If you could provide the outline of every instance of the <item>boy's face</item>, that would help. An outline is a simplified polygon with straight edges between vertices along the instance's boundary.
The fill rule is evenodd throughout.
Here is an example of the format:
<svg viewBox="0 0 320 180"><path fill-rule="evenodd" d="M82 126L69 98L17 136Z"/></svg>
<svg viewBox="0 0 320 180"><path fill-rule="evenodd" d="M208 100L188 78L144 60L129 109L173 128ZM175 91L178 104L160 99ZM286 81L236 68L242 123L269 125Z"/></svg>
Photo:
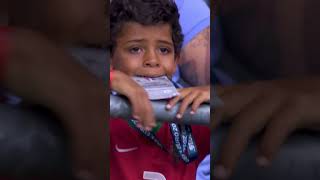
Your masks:
<svg viewBox="0 0 320 180"><path fill-rule="evenodd" d="M174 47L172 39L171 27L167 24L162 24L150 26L144 26L138 23L128 22L123 25L118 37L116 40L116 46L112 58L112 67L125 73L131 76L139 76L156 77L165 75L171 78L175 70L176 66L176 62L175 58Z"/></svg>

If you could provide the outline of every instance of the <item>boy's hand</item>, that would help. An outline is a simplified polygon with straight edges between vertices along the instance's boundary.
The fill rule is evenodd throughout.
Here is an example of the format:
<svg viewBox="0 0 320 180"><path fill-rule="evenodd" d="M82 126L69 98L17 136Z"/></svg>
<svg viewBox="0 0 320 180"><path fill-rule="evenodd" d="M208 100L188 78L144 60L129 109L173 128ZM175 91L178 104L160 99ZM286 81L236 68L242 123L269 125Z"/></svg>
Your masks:
<svg viewBox="0 0 320 180"><path fill-rule="evenodd" d="M111 86L112 90L114 90L120 94L125 95L130 101L132 105L133 113L133 118L139 121L144 128L149 131L150 130L156 125L153 111L152 106L147 93L143 88L127 75L119 71L113 71L113 78Z"/></svg>
<svg viewBox="0 0 320 180"><path fill-rule="evenodd" d="M193 114L196 113L196 112L198 108L203 102L207 102L210 101L210 86L201 86L199 87L193 87L180 89L177 91L181 94L180 95L175 97L169 101L166 107L169 111L173 106L177 105L175 104L181 100L182 100L178 113L176 116L177 119L181 119L185 111L191 103L192 105L192 111L189 113Z"/></svg>
<svg viewBox="0 0 320 180"><path fill-rule="evenodd" d="M223 100L224 104L223 108L218 108L215 113L223 114L225 123L228 119L232 124L229 130L229 133L220 150L221 153L214 171L216 178L221 179L227 179L232 173L241 155L245 150L251 138L262 130L263 134L258 149L256 161L259 166L268 166L282 144L291 133L295 130L304 128L313 129L320 126L320 113L319 109L320 97L318 84L319 80L315 80L307 79L308 80L295 81L291 80L281 81L260 82L252 84L227 87L217 87L217 94ZM221 122L214 122L214 128L218 126Z"/></svg>

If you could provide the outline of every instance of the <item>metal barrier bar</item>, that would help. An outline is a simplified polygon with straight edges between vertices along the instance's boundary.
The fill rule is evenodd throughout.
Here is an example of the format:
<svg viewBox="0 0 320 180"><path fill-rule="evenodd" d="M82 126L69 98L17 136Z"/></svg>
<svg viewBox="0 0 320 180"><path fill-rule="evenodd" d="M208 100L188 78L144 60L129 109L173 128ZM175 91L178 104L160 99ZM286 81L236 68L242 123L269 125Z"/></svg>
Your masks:
<svg viewBox="0 0 320 180"><path fill-rule="evenodd" d="M118 118L129 119L131 118L131 107L129 101L124 98L119 96L111 95L110 96L110 116L114 118ZM202 104L198 109L196 113L192 115L190 114L191 108L189 107L186 111L183 117L180 122L184 124L189 124L208 125L210 122L210 105L208 104ZM179 103L169 111L166 110L165 107L168 101L164 100L160 100L158 101L152 101L152 105L155 115L157 121L164 122L177 122L175 119L176 114L177 114L180 103ZM214 105L218 105L218 103L214 103Z"/></svg>
<svg viewBox="0 0 320 180"><path fill-rule="evenodd" d="M69 175L71 166L68 154L67 140L67 135L63 128L57 119L47 111L41 108L31 108L19 107L0 103L0 174L5 175L13 175L16 177L28 177L28 175L35 175L62 174ZM110 113L112 117L120 117L126 119L130 117L131 108L129 103L125 98L111 95L110 98ZM181 122L188 124L200 124L207 125L210 121L210 104L203 104L195 115L188 115L190 111L189 108ZM179 106L174 108L169 112L164 109L166 101L156 101L152 103L157 119L161 121L173 121ZM213 106L219 104L214 102Z"/></svg>

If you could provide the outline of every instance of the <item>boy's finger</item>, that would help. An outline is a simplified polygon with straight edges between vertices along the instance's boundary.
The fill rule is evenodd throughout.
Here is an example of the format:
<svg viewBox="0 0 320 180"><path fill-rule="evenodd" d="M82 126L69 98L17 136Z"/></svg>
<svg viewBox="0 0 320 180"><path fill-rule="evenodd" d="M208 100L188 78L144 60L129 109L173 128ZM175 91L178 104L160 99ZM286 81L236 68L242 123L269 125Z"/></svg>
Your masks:
<svg viewBox="0 0 320 180"><path fill-rule="evenodd" d="M142 92L136 96L135 97L133 101L134 104L133 109L134 107L133 112L139 116L141 118L137 119L141 122L141 125L147 130L149 130L156 125L153 111L151 103L146 92L142 91L144 92Z"/></svg>
<svg viewBox="0 0 320 180"><path fill-rule="evenodd" d="M182 118L185 111L188 107L198 95L198 93L191 93L185 97L182 101L177 114L176 117L177 119L181 119Z"/></svg>
<svg viewBox="0 0 320 180"><path fill-rule="evenodd" d="M207 101L208 101L208 99L206 95L204 94L199 95L198 98L197 96L193 102L191 109L192 109L191 113L196 113L197 110L201 104Z"/></svg>
<svg viewBox="0 0 320 180"><path fill-rule="evenodd" d="M141 120L140 117L141 119L141 114L143 118L142 108L141 103L138 101L134 99L131 100L130 98L130 102L132 107L132 114L133 118L137 120Z"/></svg>
<svg viewBox="0 0 320 180"><path fill-rule="evenodd" d="M274 103L272 98L267 97L263 98L262 97L256 99L245 108L233 123L229 131L227 138L223 144L220 151L221 153L220 157L217 163L216 169L213 174L216 174L216 178L221 179L228 178L236 166L236 164L242 154L246 148L251 138L257 133L262 130L269 118L274 112L278 105ZM220 175L224 175L228 177L218 177ZM224 173L221 172L224 171Z"/></svg>
<svg viewBox="0 0 320 180"><path fill-rule="evenodd" d="M147 130L148 130L152 129L155 125L156 124L155 121L153 110L151 107L152 107L152 106L148 99L146 99L144 104L142 104L140 108L141 108L141 116L140 121L142 126Z"/></svg>
<svg viewBox="0 0 320 180"><path fill-rule="evenodd" d="M179 102L182 97L180 96L182 95L179 95L170 100L169 101L166 106L166 109L169 110L174 106L175 106L177 102Z"/></svg>
<svg viewBox="0 0 320 180"><path fill-rule="evenodd" d="M141 122L141 125L146 128L149 127L155 126L155 121L152 109L151 107L152 107L147 95L143 90L142 92L138 93L137 93L135 97L130 99L130 100L132 104L132 111L134 118Z"/></svg>
<svg viewBox="0 0 320 180"><path fill-rule="evenodd" d="M288 103L288 106L286 106L277 113L268 125L260 143L257 156L256 161L258 165L264 167L269 165L271 161L274 157L277 152L279 151L280 147L291 133L296 129L300 115L299 114L299 109L293 106L296 106L294 105L289 105Z"/></svg>
<svg viewBox="0 0 320 180"><path fill-rule="evenodd" d="M146 121L145 125L144 123L145 127L149 127L149 129L154 127L156 126L156 122L155 117L153 111L152 107L151 109L152 106L150 102L147 102L149 103L145 106L146 108L147 113L146 111L145 114L146 119L145 123Z"/></svg>
<svg viewBox="0 0 320 180"><path fill-rule="evenodd" d="M191 91L188 91L181 89L179 93L180 93L179 95L170 100L169 101L167 105L166 104L166 109L170 110L170 109L176 105L180 100L187 96L190 92Z"/></svg>

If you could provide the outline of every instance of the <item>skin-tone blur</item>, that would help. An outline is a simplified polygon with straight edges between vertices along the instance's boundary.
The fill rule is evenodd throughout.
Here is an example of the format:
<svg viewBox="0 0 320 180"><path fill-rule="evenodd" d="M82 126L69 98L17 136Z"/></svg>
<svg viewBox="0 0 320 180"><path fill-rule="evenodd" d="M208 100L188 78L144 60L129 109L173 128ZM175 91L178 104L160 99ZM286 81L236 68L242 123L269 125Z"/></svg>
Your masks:
<svg viewBox="0 0 320 180"><path fill-rule="evenodd" d="M238 1L222 1L220 19L223 24L225 40L232 49L225 48L225 52L222 53L222 59L229 58L240 62L248 67L254 67L263 80L245 83L227 87L217 86L217 93L224 102L224 107L215 111L224 115L221 121L215 121L215 128L225 122L232 123L228 134L220 150L221 154L213 172L217 179L226 179L231 176L233 171L236 167L238 161L253 137L258 134L262 134L260 141L257 148L256 161L259 166L264 167L269 166L279 150L281 146L292 132L303 129L320 131L320 113L318 109L320 100L319 48L318 44L320 39L319 32L320 24L317 18L319 4L314 1L262 1L257 2L252 0Z"/></svg>
<svg viewBox="0 0 320 180"><path fill-rule="evenodd" d="M105 44L109 38L109 18L106 18L109 4L102 0L31 0L27 1L11 0L9 2L10 24L15 26L33 29L43 33L52 40L59 43L72 44Z"/></svg>
<svg viewBox="0 0 320 180"><path fill-rule="evenodd" d="M95 77L80 65L76 63L72 56L57 44L75 44L79 43L94 44L98 44L106 41L104 25L105 24L104 17L103 5L103 1L97 0L90 0L74 1L70 0L64 1L47 0L41 1L36 0L26 1L21 1L13 0L11 1L1 1L0 24L5 25L14 26L13 32L7 35L9 42L9 50L7 58L6 70L2 75L1 87L5 87L9 91L14 93L21 97L26 101L44 106L56 113L64 126L70 138L71 156L74 175L79 179L104 179L107 177L108 145L106 138L108 134L106 121L107 113L105 88L102 80ZM8 2L9 6L4 3ZM3 18L5 22L1 22Z"/></svg>

